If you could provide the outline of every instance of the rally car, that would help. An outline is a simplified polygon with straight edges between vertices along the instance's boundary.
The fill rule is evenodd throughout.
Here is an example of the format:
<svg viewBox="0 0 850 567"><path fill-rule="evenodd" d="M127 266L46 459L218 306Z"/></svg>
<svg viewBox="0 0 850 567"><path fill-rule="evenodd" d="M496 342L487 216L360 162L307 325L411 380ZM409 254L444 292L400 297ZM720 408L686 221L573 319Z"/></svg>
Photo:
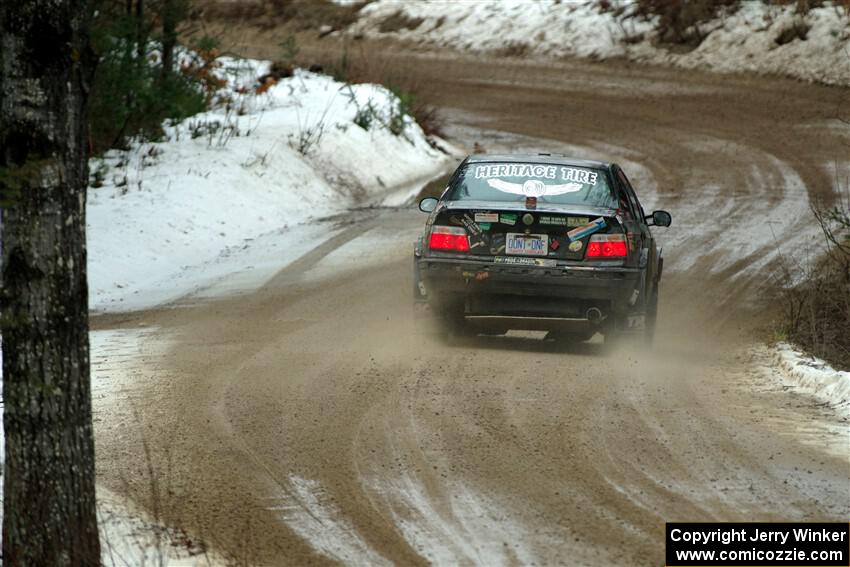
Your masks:
<svg viewBox="0 0 850 567"><path fill-rule="evenodd" d="M414 247L414 300L418 313L429 312L440 322L442 331L461 334L500 334L512 329L548 331L547 338L582 342L599 332L607 339L628 334L651 341L655 329L663 259L649 226L669 227L672 215L660 209L647 216L625 174L618 165L544 153L533 155L471 155L460 164L440 198L425 198L418 204L421 211L429 213L425 231Z"/></svg>

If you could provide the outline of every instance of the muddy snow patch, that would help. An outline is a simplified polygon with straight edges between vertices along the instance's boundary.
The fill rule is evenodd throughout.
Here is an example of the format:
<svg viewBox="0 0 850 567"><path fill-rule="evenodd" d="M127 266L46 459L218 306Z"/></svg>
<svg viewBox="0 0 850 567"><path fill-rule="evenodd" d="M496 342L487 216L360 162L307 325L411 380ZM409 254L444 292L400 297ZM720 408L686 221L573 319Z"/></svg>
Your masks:
<svg viewBox="0 0 850 567"><path fill-rule="evenodd" d="M359 535L351 523L347 521L335 504L328 497L325 491L317 481L291 474L289 481L290 494L281 503L272 505L267 509L280 512L283 522L320 553L343 564L359 565L388 566L393 564L369 546Z"/></svg>
<svg viewBox="0 0 850 567"><path fill-rule="evenodd" d="M686 142L685 147L700 154L739 156L752 156L750 171L740 182L740 188L723 185L695 170L690 172L685 184L702 188L695 196L677 204L674 210L674 222L665 236L672 242L702 242L702 246L672 246L665 267L673 271L684 272L691 270L706 258L712 258L709 273L722 273L747 259L747 264L735 271L734 278L755 276L784 257L794 257L798 252L811 250L811 242L817 241L819 228L812 220L807 189L798 172L789 164L773 155L719 137Z"/></svg>
<svg viewBox="0 0 850 567"><path fill-rule="evenodd" d="M786 343L777 343L772 350L774 364L770 369L773 376L797 390L812 397L834 409L845 418L850 419L850 372L836 370L824 361L816 357L804 353Z"/></svg>
<svg viewBox="0 0 850 567"><path fill-rule="evenodd" d="M98 422L115 410L117 398L125 399L133 397L139 388L155 375L156 369L149 362L159 359L165 352L169 345L169 340L162 335L159 329L142 325L135 328L97 330L89 332L91 367L91 383L94 420Z"/></svg>
<svg viewBox="0 0 850 567"><path fill-rule="evenodd" d="M462 483L453 483L437 498L428 492L423 482L409 472L389 479L373 479L367 483L370 489L386 501L394 521L409 544L429 562L436 565L530 565L540 562L524 543L532 540L532 534L521 525L512 520L510 511L501 507Z"/></svg>
<svg viewBox="0 0 850 567"><path fill-rule="evenodd" d="M201 544L195 541L187 534L181 531L167 528L150 519L145 513L133 507L124 499L102 487L97 486L97 510L102 552L102 564L106 567L133 567L147 565L167 565L171 567L211 567L224 566L229 564L224 558L208 550Z"/></svg>
<svg viewBox="0 0 850 567"><path fill-rule="evenodd" d="M185 567L200 565L216 566L227 564L224 560L202 548L189 544L190 540L148 518L146 514L134 508L126 501L102 486L97 485L97 510L102 552L102 564L111 567L146 565L171 565ZM114 412L116 396L132 396L133 384L153 373L146 368L142 355L142 341L152 335L155 329L139 328L90 332L91 384L94 422L102 421L105 414ZM0 468L2 468L5 444L2 438L2 421L0 421ZM156 348L165 348L165 343L151 343ZM0 351L0 378L2 378L2 351ZM0 492L2 492L2 475L0 475ZM0 523L2 520L2 506L0 506Z"/></svg>
<svg viewBox="0 0 850 567"><path fill-rule="evenodd" d="M358 235L332 251L303 274L305 281L338 277L342 273L367 269L375 269L389 262L400 261L412 256L412 245L422 230L422 226L413 224L402 228L394 225L378 225L366 228ZM410 247L388 246L388 243L406 242L410 243Z"/></svg>
<svg viewBox="0 0 850 567"><path fill-rule="evenodd" d="M97 490L97 507L102 546L102 564L113 567L145 565L208 566L227 565L225 560L182 531L162 524L118 495L98 483ZM160 358L171 342L157 329L149 326L125 329L99 330L90 332L91 377L93 416L96 432L101 422L113 424L135 419L124 401L136 398L138 390L155 374L156 368L150 360Z"/></svg>

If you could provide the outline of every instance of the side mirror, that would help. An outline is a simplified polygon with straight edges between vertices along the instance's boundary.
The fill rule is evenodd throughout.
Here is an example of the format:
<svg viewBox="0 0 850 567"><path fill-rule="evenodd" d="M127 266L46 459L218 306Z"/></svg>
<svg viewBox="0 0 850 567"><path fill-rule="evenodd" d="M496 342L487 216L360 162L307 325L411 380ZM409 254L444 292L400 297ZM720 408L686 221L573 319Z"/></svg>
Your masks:
<svg viewBox="0 0 850 567"><path fill-rule="evenodd" d="M669 212L662 210L657 210L652 213L651 217L652 225L656 226L665 227L670 227L672 220L672 218Z"/></svg>
<svg viewBox="0 0 850 567"><path fill-rule="evenodd" d="M423 212L430 213L434 211L439 203L438 199L432 197L428 197L423 199L419 203L419 210Z"/></svg>

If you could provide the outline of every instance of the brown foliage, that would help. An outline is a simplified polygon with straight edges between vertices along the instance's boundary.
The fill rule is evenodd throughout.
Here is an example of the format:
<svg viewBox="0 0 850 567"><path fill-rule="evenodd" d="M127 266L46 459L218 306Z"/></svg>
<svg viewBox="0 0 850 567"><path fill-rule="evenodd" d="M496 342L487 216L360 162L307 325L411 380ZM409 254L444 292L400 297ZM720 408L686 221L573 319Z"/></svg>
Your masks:
<svg viewBox="0 0 850 567"><path fill-rule="evenodd" d="M684 45L694 48L700 44L707 34L704 25L718 16L722 10L734 10L738 5L740 0L637 0L635 14L647 18L658 17L657 31L659 40L663 43Z"/></svg>
<svg viewBox="0 0 850 567"><path fill-rule="evenodd" d="M436 107L429 102L431 87L420 79L404 60L397 60L387 50L372 46L365 42L355 42L345 46L340 56L323 53L314 54L316 64L337 80L353 84L364 83L374 83L386 85L397 94L406 95L406 100L410 103L406 109L421 127L426 135L434 135L443 137L444 120Z"/></svg>
<svg viewBox="0 0 850 567"><path fill-rule="evenodd" d="M411 18L400 11L397 11L379 23L379 31L382 33L396 32L403 29L414 30L418 28L425 20L421 18Z"/></svg>
<svg viewBox="0 0 850 567"><path fill-rule="evenodd" d="M211 22L232 23L236 21L250 22L264 28L270 28L277 25L290 23L295 31L314 30L326 24L335 30L342 29L356 21L359 10L368 3L368 0L349 5L339 5L327 0L241 0L236 2L225 0L208 0L201 5L204 20Z"/></svg>
<svg viewBox="0 0 850 567"><path fill-rule="evenodd" d="M793 270L798 275L802 272L802 282L793 286L784 286L781 293L785 315L785 329L788 339L804 348L809 352L828 361L838 368L850 369L850 212L849 201L842 199L839 205L829 208L817 204L812 207L813 213L821 227L828 247L828 253L817 260L812 267ZM786 276L790 277L791 271L786 269Z"/></svg>
<svg viewBox="0 0 850 567"><path fill-rule="evenodd" d="M427 136L434 136L444 137L443 127L445 123L443 118L436 107L423 103L417 103L412 110L412 115Z"/></svg>

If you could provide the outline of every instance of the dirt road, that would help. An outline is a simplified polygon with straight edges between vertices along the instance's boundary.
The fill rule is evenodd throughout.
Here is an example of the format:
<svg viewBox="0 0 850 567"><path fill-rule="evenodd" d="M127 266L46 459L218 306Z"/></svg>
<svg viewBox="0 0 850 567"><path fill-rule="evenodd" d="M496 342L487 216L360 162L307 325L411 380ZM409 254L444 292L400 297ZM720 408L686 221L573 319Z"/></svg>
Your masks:
<svg viewBox="0 0 850 567"><path fill-rule="evenodd" d="M660 235L666 258L656 352L603 352L595 342L562 349L531 335L479 338L447 346L414 337L410 317L410 250L424 217L408 209L364 210L327 222L337 236L283 270L258 292L232 298L187 303L181 308L126 315L121 325L153 327L168 346L164 354L145 346L141 356L149 370L123 402L101 410L97 431L100 476L107 486L129 496L223 552L255 564L520 564L663 565L664 521L765 520L846 520L850 515L850 428L833 414L765 379L749 349L761 340L775 311L763 291L778 245L787 254L811 247L807 198L826 195L836 180L828 165L846 160L845 131L833 120L841 92L782 80L733 78L668 70L577 63L522 65L433 59L419 62L422 80L431 81L450 117L449 133L461 144L481 143L486 149L555 149L621 162L646 202L672 211L675 226ZM151 484L148 463L159 481Z"/></svg>

